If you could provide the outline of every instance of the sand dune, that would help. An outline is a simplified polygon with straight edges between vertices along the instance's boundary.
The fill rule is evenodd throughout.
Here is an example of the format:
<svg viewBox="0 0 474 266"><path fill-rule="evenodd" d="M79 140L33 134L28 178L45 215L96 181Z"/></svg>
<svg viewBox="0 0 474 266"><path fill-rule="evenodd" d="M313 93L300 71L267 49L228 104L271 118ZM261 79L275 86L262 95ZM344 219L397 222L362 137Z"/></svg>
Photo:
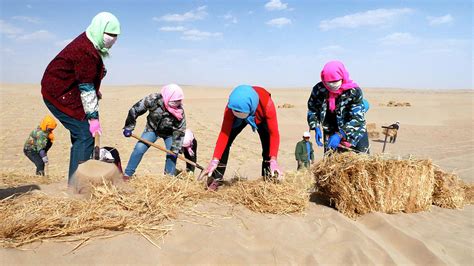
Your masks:
<svg viewBox="0 0 474 266"><path fill-rule="evenodd" d="M174 230L163 239L160 250L139 235L123 234L113 238L88 242L78 250L71 252L78 243L65 243L49 242L24 246L35 251L23 251L11 249L0 249L1 265L20 264L66 264L70 263L91 264L152 264L238 263L243 264L423 264L427 265L448 264L471 264L474 260L473 224L474 206L468 206L461 210L450 210L433 207L430 212L390 215L377 213L366 215L354 221L325 206L312 203L304 214L285 216L256 214L240 206L202 202L194 208L212 214L213 219L183 215L171 222ZM365 96L372 105L366 119L379 127L400 120L400 129L396 144L387 144L386 152L402 156L412 154L421 158L430 158L445 170L454 171L465 181L474 182L474 142L473 93L456 91L383 90L365 89ZM34 167L23 154L22 146L28 134L47 112L41 98L38 85L21 85L3 84L0 90L1 108L0 171L34 172ZM230 88L212 88L184 86L186 111L189 127L193 129L199 143L198 161L205 166L212 154ZM102 145L118 147L125 166L136 141L122 137L121 129L130 106L149 93L157 91L159 87L136 87L106 87L102 89L104 97L100 104L101 121L104 133L101 141ZM310 88L270 90L277 105L287 103L295 107L277 109L281 135L281 145L279 160L285 170L294 170L296 166L293 153L296 142L300 140L302 132L306 130L306 103ZM258 137L247 128L237 139L232 149L227 179L234 173L254 179L260 172L260 146ZM64 176L64 182L40 186L45 193L65 193L70 142L68 132L60 125L55 131L56 142L49 154L52 174ZM137 175L162 173L164 165L164 154L150 148L137 171ZM388 107L379 105L390 101L409 102L411 107ZM370 140L372 153L382 152L383 140ZM139 119L136 133L141 133L146 120L144 116ZM319 148L316 153L317 161L323 154ZM180 162L178 168L185 168L184 164Z"/></svg>

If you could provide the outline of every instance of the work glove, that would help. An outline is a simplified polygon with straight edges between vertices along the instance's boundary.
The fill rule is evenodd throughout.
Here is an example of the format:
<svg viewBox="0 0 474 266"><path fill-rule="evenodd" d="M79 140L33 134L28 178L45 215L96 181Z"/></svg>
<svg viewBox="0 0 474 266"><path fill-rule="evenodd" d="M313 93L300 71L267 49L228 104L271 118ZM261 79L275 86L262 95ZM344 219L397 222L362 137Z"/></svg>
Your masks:
<svg viewBox="0 0 474 266"><path fill-rule="evenodd" d="M216 169L219 163L219 160L217 159L212 159L207 168L199 175L198 180L202 180L202 179L207 173L207 175L209 178Z"/></svg>
<svg viewBox="0 0 474 266"><path fill-rule="evenodd" d="M48 157L49 156L45 156L43 157L42 158L43 162L46 164L49 162Z"/></svg>
<svg viewBox="0 0 474 266"><path fill-rule="evenodd" d="M271 176L274 177L276 172L278 175L277 179L280 180L282 180L283 179L282 172L278 164L276 159L272 159L268 162L270 163L270 168Z"/></svg>
<svg viewBox="0 0 474 266"><path fill-rule="evenodd" d="M341 142L342 138L342 134L338 133L335 133L329 137L328 144L328 148L330 148L334 150L338 148L338 147Z"/></svg>
<svg viewBox="0 0 474 266"><path fill-rule="evenodd" d="M89 122L89 128L90 132L94 137L97 134L101 135L102 133L101 126L99 120L100 119L90 119Z"/></svg>
<svg viewBox="0 0 474 266"><path fill-rule="evenodd" d="M134 130L124 129L123 131L123 135L126 137L130 137L132 135L132 131Z"/></svg>
<svg viewBox="0 0 474 266"><path fill-rule="evenodd" d="M322 133L320 128L318 127L316 127L315 130L315 139L318 146L322 147L323 145L321 141L322 137Z"/></svg>

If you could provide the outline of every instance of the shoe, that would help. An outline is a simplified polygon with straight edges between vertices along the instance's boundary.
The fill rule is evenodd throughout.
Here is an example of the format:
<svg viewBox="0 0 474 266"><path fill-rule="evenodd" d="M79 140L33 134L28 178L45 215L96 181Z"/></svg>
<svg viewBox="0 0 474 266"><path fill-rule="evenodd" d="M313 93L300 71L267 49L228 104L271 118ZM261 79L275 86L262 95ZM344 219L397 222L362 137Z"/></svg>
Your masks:
<svg viewBox="0 0 474 266"><path fill-rule="evenodd" d="M221 186L222 182L223 181L219 179L215 179L212 177L208 177L207 184L207 190L212 191L217 191L219 186Z"/></svg>
<svg viewBox="0 0 474 266"><path fill-rule="evenodd" d="M130 181L131 177L126 175L123 175L123 180L126 182Z"/></svg>

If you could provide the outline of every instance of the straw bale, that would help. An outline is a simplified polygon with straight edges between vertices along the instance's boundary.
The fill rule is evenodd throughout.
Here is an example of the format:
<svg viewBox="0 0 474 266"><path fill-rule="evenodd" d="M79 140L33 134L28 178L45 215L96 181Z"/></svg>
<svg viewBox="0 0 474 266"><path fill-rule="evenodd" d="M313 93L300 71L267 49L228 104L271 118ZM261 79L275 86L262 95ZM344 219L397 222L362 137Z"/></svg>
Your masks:
<svg viewBox="0 0 474 266"><path fill-rule="evenodd" d="M464 198L464 204L474 204L474 184L468 184L464 183L463 185L465 197Z"/></svg>
<svg viewBox="0 0 474 266"><path fill-rule="evenodd" d="M397 129L383 128L382 133L387 136L392 137L396 136L397 134Z"/></svg>
<svg viewBox="0 0 474 266"><path fill-rule="evenodd" d="M307 207L309 196L308 190L312 187L312 179L310 173L306 171L287 173L284 180L280 182L264 181L263 179L247 181L238 181L227 187L225 187L217 193L223 199L235 204L241 204L253 211L261 213L282 214L301 212Z"/></svg>
<svg viewBox="0 0 474 266"><path fill-rule="evenodd" d="M434 182L433 203L435 205L443 208L462 209L465 203L465 193L464 184L461 179L459 179L457 175L452 173L447 173L437 168L434 172L435 184Z"/></svg>
<svg viewBox="0 0 474 266"><path fill-rule="evenodd" d="M375 156L346 153L336 153L327 156L312 168L313 174L316 181L316 190L328 198L340 212L351 218L355 218L361 215L372 212L394 213L403 212L416 212L430 209L434 183L434 168L430 160L417 160L412 158L404 159L393 159L379 155Z"/></svg>

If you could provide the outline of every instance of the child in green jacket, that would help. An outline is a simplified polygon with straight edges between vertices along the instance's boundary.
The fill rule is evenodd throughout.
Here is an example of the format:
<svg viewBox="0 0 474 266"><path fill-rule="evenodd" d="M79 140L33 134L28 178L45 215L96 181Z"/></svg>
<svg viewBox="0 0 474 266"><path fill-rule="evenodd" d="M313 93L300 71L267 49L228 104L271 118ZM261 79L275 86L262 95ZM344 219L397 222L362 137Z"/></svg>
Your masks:
<svg viewBox="0 0 474 266"><path fill-rule="evenodd" d="M47 152L51 147L54 140L54 135L52 131L56 128L57 124L54 118L50 115L46 115L41 122L39 126L30 133L24 145L24 154L35 164L36 168L36 175L44 175L45 164L48 163L48 159Z"/></svg>

